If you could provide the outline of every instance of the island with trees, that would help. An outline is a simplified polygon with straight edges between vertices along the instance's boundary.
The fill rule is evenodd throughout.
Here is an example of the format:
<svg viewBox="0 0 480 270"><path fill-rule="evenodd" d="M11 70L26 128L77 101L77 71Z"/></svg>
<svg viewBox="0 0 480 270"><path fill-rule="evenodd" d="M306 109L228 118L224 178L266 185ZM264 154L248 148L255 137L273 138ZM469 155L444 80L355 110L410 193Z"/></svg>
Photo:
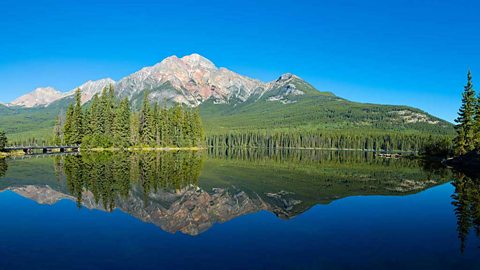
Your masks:
<svg viewBox="0 0 480 270"><path fill-rule="evenodd" d="M157 103L151 104L146 93L140 110L136 111L132 110L131 105L128 99L119 100L115 98L113 85L104 88L101 95L95 95L90 103L82 106L81 101L81 93L78 88L75 97L75 104L70 104L65 115L58 115L54 129L54 144L80 145L86 149L110 148L125 149L131 148L136 149L180 148L201 148L204 144L204 133L200 116L198 109L185 108L179 105L168 108Z"/></svg>

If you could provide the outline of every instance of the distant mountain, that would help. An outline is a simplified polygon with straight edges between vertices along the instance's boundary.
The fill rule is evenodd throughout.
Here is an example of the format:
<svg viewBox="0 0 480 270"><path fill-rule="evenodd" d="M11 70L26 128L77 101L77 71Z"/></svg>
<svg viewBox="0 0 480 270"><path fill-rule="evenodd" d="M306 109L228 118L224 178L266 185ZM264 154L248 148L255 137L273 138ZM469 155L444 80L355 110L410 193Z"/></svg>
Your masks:
<svg viewBox="0 0 480 270"><path fill-rule="evenodd" d="M87 82L65 93L60 92L50 87L44 88L39 88L32 92L21 97L9 104L10 105L28 108L44 106L48 106L56 101L73 96L76 89L80 88L82 92L82 103L88 102L95 94L100 93L103 88L109 84L115 85L116 95L122 98L127 97L134 103L140 102L145 91L148 91L150 100L160 102L179 103L194 107L199 105L208 100L216 104L224 104L245 102L252 98L258 99L272 91L276 95L269 95L269 100L288 103L288 97L306 94L303 91L296 89L294 84L289 84L293 80L302 80L293 74L284 74L278 80L267 83L240 75L225 68L218 68L209 60L197 54L193 54L180 58L173 56L169 57L154 66L144 68L116 82L110 78Z"/></svg>
<svg viewBox="0 0 480 270"><path fill-rule="evenodd" d="M16 106L20 106L28 108L40 106L45 106L63 97L64 94L51 87L47 87L43 88L37 88L32 92L22 96L11 102L10 105Z"/></svg>
<svg viewBox="0 0 480 270"><path fill-rule="evenodd" d="M9 134L32 135L44 134L49 136L55 115L64 110L69 103L73 102L74 91L79 87L82 91L82 102L86 103L96 94L101 92L104 87L110 84L114 85L116 95L120 98L127 97L135 108L139 108L144 95L147 91L149 99L153 102L172 104L178 103L193 107L199 107L208 133L223 133L235 130L248 130L280 128L284 129L303 128L324 130L363 129L382 131L388 130L442 134L453 134L453 125L418 109L406 106L396 106L369 104L353 102L336 96L332 93L319 91L296 75L283 73L276 81L264 82L241 75L224 68L218 68L209 60L197 54L180 57L172 56L150 67L146 67L116 82L110 78L88 82L67 92L62 93L52 88L40 88L4 106L0 105L0 111L5 111L0 124L0 128L6 129ZM36 125L44 131L35 133ZM48 122L42 122L47 117ZM14 124L8 127L6 123ZM35 119L41 115L42 119Z"/></svg>

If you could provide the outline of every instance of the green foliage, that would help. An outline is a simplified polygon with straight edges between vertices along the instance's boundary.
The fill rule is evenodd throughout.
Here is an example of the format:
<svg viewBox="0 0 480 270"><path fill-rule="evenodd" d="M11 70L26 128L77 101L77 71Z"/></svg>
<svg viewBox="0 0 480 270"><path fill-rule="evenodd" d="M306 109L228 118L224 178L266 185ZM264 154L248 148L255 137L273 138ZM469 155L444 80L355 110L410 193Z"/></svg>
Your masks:
<svg viewBox="0 0 480 270"><path fill-rule="evenodd" d="M430 137L429 139L424 145L421 151L422 155L431 157L435 156L440 157L449 157L454 155L453 141L449 138L441 138L437 140L434 140L434 139Z"/></svg>
<svg viewBox="0 0 480 270"><path fill-rule="evenodd" d="M140 136L140 140L141 144L148 146L155 146L155 136L156 138L155 131L156 129L155 124L155 120L153 112L150 103L148 99L148 92L146 92L144 97L142 109L141 108L139 122L140 120L140 130L139 128Z"/></svg>
<svg viewBox="0 0 480 270"><path fill-rule="evenodd" d="M476 112L474 122L474 133L475 147L476 149L480 149L480 92L476 100Z"/></svg>
<svg viewBox="0 0 480 270"><path fill-rule="evenodd" d="M91 191L97 204L101 203L105 209L112 211L115 207L117 199L129 197L131 185L139 185L144 197L161 189L180 189L190 185L197 185L203 160L201 153L193 152L178 152L134 153L130 154L122 153L107 153L87 153L80 156L69 156L65 157L64 163L57 163L56 166L62 166L57 171L64 172L69 193L77 197L77 204L81 205L85 189Z"/></svg>
<svg viewBox="0 0 480 270"><path fill-rule="evenodd" d="M67 108L65 122L63 129L65 143L68 144L72 143L74 141L73 134L74 131L73 131L74 107L71 103Z"/></svg>
<svg viewBox="0 0 480 270"><path fill-rule="evenodd" d="M116 111L114 120L113 125L113 133L114 145L118 147L128 147L130 144L130 132L131 114L130 107L128 99L124 98L126 99L122 100Z"/></svg>
<svg viewBox="0 0 480 270"><path fill-rule="evenodd" d="M457 227L458 237L460 241L460 249L462 253L465 248L467 238L472 229L478 233L480 230L480 180L477 178L472 178L461 174L454 180L453 185L455 188L455 192L452 196L453 201L452 204L455 209L454 211L457 218Z"/></svg>
<svg viewBox="0 0 480 270"><path fill-rule="evenodd" d="M4 131L0 130L0 151L4 151L7 144L8 144L8 140Z"/></svg>
<svg viewBox="0 0 480 270"><path fill-rule="evenodd" d="M467 83L464 88L464 91L462 95L462 104L458 114L459 114L458 118L454 121L458 124L455 127L457 134L455 141L455 153L458 155L462 155L474 149L475 149L476 139L479 136L476 133L475 115L478 114L478 100L476 99L475 92L473 88L472 80L472 76L470 71L468 71L467 79Z"/></svg>
<svg viewBox="0 0 480 270"><path fill-rule="evenodd" d="M236 147L253 148L268 148L273 149L288 148L343 149L367 150L382 151L419 151L429 143L446 140L451 140L449 137L441 136L424 135L415 133L397 133L375 132L360 132L305 130L287 130L259 131L240 131L223 134L217 134L208 136L207 141L207 146L211 147L230 148Z"/></svg>
<svg viewBox="0 0 480 270"><path fill-rule="evenodd" d="M62 117L64 116L58 115L56 119L54 128L53 133L53 142L55 145L59 145L63 144L64 140L63 128L62 128L64 124L62 122Z"/></svg>
<svg viewBox="0 0 480 270"><path fill-rule="evenodd" d="M181 106L169 109L164 108L160 109L158 104L154 104L153 110L146 93L141 110L137 113L131 111L130 104L126 98L120 102L116 100L113 91L113 86L109 86L102 90L102 96L95 95L89 107L82 110L79 90L76 94L76 104L68 107L63 130L63 135L67 144L77 144L81 143L83 148L108 148L113 146L121 148L126 148L130 146L145 146L152 147L163 146L190 147L202 145L204 133L198 113L186 109ZM54 128L55 141L59 141L61 137L58 128Z"/></svg>
<svg viewBox="0 0 480 270"><path fill-rule="evenodd" d="M77 89L75 93L75 105L70 104L67 110L64 129L63 130L66 145L67 144L80 144L84 135L84 118L82 110L81 99L81 94L80 89Z"/></svg>

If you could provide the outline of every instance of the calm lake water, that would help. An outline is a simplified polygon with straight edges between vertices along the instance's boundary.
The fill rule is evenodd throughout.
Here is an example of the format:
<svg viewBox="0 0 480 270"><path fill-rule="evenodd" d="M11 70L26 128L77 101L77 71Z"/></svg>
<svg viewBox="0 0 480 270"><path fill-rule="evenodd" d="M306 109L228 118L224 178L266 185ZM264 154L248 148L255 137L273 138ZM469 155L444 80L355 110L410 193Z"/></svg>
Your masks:
<svg viewBox="0 0 480 270"><path fill-rule="evenodd" d="M0 161L0 269L305 269L480 269L480 181L442 168L436 168L418 160L378 158L371 153L353 152L298 151L223 151L204 152L171 152L136 154L100 153Z"/></svg>

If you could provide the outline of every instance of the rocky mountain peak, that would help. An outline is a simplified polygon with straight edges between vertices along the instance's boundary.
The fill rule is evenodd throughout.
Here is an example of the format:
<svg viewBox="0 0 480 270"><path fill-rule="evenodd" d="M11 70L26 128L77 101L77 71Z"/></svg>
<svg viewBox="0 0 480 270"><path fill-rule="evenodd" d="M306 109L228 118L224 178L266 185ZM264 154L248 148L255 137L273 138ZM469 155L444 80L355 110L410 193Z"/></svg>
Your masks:
<svg viewBox="0 0 480 270"><path fill-rule="evenodd" d="M199 67L211 69L216 69L216 66L208 59L198 54L194 54L188 55L181 58L182 61L192 67Z"/></svg>
<svg viewBox="0 0 480 270"><path fill-rule="evenodd" d="M63 94L52 87L40 87L42 88L37 88L33 91L29 93L18 98L9 104L16 106L22 106L28 108L38 106L44 106L50 104L50 103L63 97Z"/></svg>
<svg viewBox="0 0 480 270"><path fill-rule="evenodd" d="M278 83L280 83L288 81L292 79L300 79L299 77L293 74L289 73L284 73L286 74L282 74L276 81Z"/></svg>
<svg viewBox="0 0 480 270"><path fill-rule="evenodd" d="M94 81L90 80L66 93L65 96L69 96L74 95L76 90L79 89L81 90L81 99L83 105L85 103L92 99L95 94L100 94L105 87L109 85L115 85L115 81L113 79L109 78L105 78L98 80Z"/></svg>
<svg viewBox="0 0 480 270"><path fill-rule="evenodd" d="M218 68L208 59L195 53L180 58L174 55L166 58L153 66L145 67L138 71L123 78L117 82L109 78L93 81L88 81L66 93L62 93L53 89L36 91L18 99L12 105L31 107L43 105L45 106L60 98L71 98L74 94L76 89L80 88L82 93L82 104L88 102L96 94L101 93L102 89L110 84L115 85L115 93L121 98L127 97L137 107L142 101L144 92L148 92L150 101L178 103L190 106L197 106L206 101L210 100L217 104L245 102L251 97L261 97L270 91L277 91L281 88L282 95L300 94L292 83L293 79L298 77L289 73L282 75L275 81L267 83L244 76L224 68ZM273 101L278 100L273 97Z"/></svg>

